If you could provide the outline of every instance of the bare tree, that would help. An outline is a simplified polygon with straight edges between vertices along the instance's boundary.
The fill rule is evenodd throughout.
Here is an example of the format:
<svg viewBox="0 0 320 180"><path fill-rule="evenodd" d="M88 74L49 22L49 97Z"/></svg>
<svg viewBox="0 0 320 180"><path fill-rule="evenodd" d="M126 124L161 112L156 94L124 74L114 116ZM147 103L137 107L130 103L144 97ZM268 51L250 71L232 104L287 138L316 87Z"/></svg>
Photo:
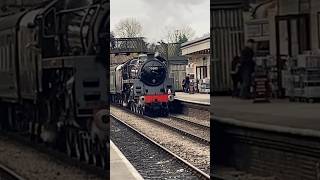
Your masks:
<svg viewBox="0 0 320 180"><path fill-rule="evenodd" d="M167 33L166 37L168 42L171 43L183 43L189 40L195 35L195 31L189 26L182 26L180 27L167 27Z"/></svg>
<svg viewBox="0 0 320 180"><path fill-rule="evenodd" d="M142 35L142 26L140 23L140 22L133 18L127 18L122 20L116 25L115 30L115 35L118 37L122 38L126 38L141 37Z"/></svg>

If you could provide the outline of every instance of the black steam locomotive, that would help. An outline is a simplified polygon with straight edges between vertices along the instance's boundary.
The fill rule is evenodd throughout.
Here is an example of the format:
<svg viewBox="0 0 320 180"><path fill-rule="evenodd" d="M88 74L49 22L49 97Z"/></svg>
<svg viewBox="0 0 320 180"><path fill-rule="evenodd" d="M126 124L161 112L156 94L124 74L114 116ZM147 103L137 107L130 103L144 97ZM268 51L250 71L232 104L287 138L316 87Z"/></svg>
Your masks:
<svg viewBox="0 0 320 180"><path fill-rule="evenodd" d="M109 121L105 109L107 105L107 93L106 89L107 79L107 56L108 52L107 43L109 20L109 3L103 0L88 1L54 0L28 10L0 18L0 128L6 130L28 133L32 139L48 143L53 143L70 155L101 166L106 167L106 148L108 140L107 134Z"/></svg>
<svg viewBox="0 0 320 180"><path fill-rule="evenodd" d="M110 68L110 90L112 97L112 101L120 104L125 107L129 107L133 111L141 114L150 113L164 116L168 115L169 109L169 103L174 100L174 91L172 87L173 82L171 78L169 78L167 66L165 60L160 56L156 56L153 54L143 54L138 57L130 60L124 63Z"/></svg>

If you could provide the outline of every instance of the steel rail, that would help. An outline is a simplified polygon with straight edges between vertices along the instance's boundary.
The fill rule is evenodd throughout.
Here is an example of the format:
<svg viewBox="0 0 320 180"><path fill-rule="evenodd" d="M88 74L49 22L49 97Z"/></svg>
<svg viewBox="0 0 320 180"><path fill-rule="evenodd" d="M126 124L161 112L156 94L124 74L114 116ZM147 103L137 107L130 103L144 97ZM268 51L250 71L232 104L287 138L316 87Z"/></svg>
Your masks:
<svg viewBox="0 0 320 180"><path fill-rule="evenodd" d="M204 144L206 145L210 145L210 140L206 139L194 134L192 134L184 130L180 129L176 127L174 127L168 124L153 118L148 116L133 112L130 110L126 108L119 106L117 106L118 108L136 116L147 120L151 122L156 123L159 125L172 130L190 138L191 139Z"/></svg>
<svg viewBox="0 0 320 180"><path fill-rule="evenodd" d="M182 121L191 125L200 127L201 128L210 130L210 126L209 126L202 124L191 121L183 118L178 117L173 115L169 115L169 117L175 119L179 121Z"/></svg>
<svg viewBox="0 0 320 180"><path fill-rule="evenodd" d="M116 120L124 125L138 134L146 140L150 142L162 151L175 158L178 163L183 165L185 166L194 173L195 173L195 175L201 179L207 180L210 179L210 175L207 174L190 163L180 157L168 149L158 143L147 136L140 132L136 129L125 122L123 121L119 118L111 114L110 113L110 117Z"/></svg>
<svg viewBox="0 0 320 180"><path fill-rule="evenodd" d="M13 170L2 164L0 164L0 179L13 180L27 180L18 174Z"/></svg>

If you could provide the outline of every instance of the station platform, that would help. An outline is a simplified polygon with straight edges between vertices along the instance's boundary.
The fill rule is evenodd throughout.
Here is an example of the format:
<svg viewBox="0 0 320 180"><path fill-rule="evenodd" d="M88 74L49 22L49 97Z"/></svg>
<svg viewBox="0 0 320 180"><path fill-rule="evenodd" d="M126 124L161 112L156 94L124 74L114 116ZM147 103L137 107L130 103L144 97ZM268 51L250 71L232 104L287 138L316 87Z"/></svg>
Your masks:
<svg viewBox="0 0 320 180"><path fill-rule="evenodd" d="M210 105L210 94L204 94L198 93L192 94L181 92L176 92L175 95L175 99L183 101L195 103L199 104L203 104Z"/></svg>
<svg viewBox="0 0 320 180"><path fill-rule="evenodd" d="M113 180L143 180L142 176L141 176L133 166L126 158L111 140L110 142L110 179Z"/></svg>
<svg viewBox="0 0 320 180"><path fill-rule="evenodd" d="M320 137L320 103L313 103L291 102L287 99L275 99L268 103L253 103L253 100L244 100L236 98L221 96L217 96L213 98L213 105L211 110L213 114L214 118L219 119L219 118L228 120L232 119L240 121L244 123L253 123L256 125L260 125L261 129L267 127L276 129L280 131L284 130L289 131L293 133L297 132L302 133L306 133L310 135L315 134Z"/></svg>

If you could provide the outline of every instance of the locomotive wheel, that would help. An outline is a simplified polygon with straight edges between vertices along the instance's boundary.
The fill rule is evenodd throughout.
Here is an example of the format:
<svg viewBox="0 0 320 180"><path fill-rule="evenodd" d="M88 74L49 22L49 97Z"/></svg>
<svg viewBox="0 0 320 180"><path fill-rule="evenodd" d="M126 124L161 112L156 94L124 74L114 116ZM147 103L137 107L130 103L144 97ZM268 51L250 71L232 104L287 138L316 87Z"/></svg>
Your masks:
<svg viewBox="0 0 320 180"><path fill-rule="evenodd" d="M35 127L35 121L32 119L29 123L29 132L30 140L33 141L34 140L36 136Z"/></svg>
<svg viewBox="0 0 320 180"><path fill-rule="evenodd" d="M0 117L1 117L4 119L0 121L0 130L8 130L8 108L7 106L9 105L4 104L0 104Z"/></svg>
<svg viewBox="0 0 320 180"><path fill-rule="evenodd" d="M105 147L104 149L102 145L101 153L100 154L101 160L102 164L101 162L101 167L106 170L107 170L108 164L106 151L107 151Z"/></svg>
<svg viewBox="0 0 320 180"><path fill-rule="evenodd" d="M168 114L168 109L166 108L162 110L162 114L160 114L164 117L167 117L169 113Z"/></svg>
<svg viewBox="0 0 320 180"><path fill-rule="evenodd" d="M78 133L77 133L75 141L75 153L76 157L78 160L82 160L83 154L83 149L82 151L83 146L81 145L82 141L81 139L82 139L81 135Z"/></svg>
<svg viewBox="0 0 320 180"><path fill-rule="evenodd" d="M95 151L96 149L95 153L96 161L95 165L99 167L103 167L101 168L105 169L107 165L106 158L106 152L105 152L106 150L100 142L98 139L95 144Z"/></svg>
<svg viewBox="0 0 320 180"><path fill-rule="evenodd" d="M70 140L71 142L70 132L67 132L66 137L66 151L69 157L73 156L72 155L72 149L71 144Z"/></svg>
<svg viewBox="0 0 320 180"><path fill-rule="evenodd" d="M92 163L91 151L89 150L91 150L90 147L90 141L87 136L83 138L82 137L83 144L82 142L84 157L84 161L88 164Z"/></svg>
<svg viewBox="0 0 320 180"><path fill-rule="evenodd" d="M7 115L8 122L7 120L8 124L8 130L13 130L15 125L14 124L13 109L10 105L7 110L8 112L7 111L8 115L7 113L8 117Z"/></svg>
<svg viewBox="0 0 320 180"><path fill-rule="evenodd" d="M97 161L95 153L96 151L95 143L90 139L89 144L88 155L89 153L89 159L88 163L91 164L95 165L96 166Z"/></svg>
<svg viewBox="0 0 320 180"><path fill-rule="evenodd" d="M134 102L134 112L137 113L137 106Z"/></svg>
<svg viewBox="0 0 320 180"><path fill-rule="evenodd" d="M101 162L99 148L99 144L97 140L96 140L94 144L93 143L94 149L94 151L93 156L95 160L94 163L95 166L99 167L101 166Z"/></svg>
<svg viewBox="0 0 320 180"><path fill-rule="evenodd" d="M312 98L308 98L307 101L309 103L314 103L314 99Z"/></svg>
<svg viewBox="0 0 320 180"><path fill-rule="evenodd" d="M95 150L94 144L92 140L89 136L87 136L86 141L86 151L85 149L86 155L85 155L86 157L85 159L86 163L96 165L96 163Z"/></svg>
<svg viewBox="0 0 320 180"><path fill-rule="evenodd" d="M100 143L97 143L97 152L96 156L97 160L97 166L100 167L105 167L105 164L104 160L103 156L104 158L102 151L102 149Z"/></svg>
<svg viewBox="0 0 320 180"><path fill-rule="evenodd" d="M72 132L72 131L69 127L69 130L67 127L66 138L66 150L69 157L74 157L75 155L75 141L74 132Z"/></svg>
<svg viewBox="0 0 320 180"><path fill-rule="evenodd" d="M130 109L133 113L134 111L134 103L130 103Z"/></svg>

